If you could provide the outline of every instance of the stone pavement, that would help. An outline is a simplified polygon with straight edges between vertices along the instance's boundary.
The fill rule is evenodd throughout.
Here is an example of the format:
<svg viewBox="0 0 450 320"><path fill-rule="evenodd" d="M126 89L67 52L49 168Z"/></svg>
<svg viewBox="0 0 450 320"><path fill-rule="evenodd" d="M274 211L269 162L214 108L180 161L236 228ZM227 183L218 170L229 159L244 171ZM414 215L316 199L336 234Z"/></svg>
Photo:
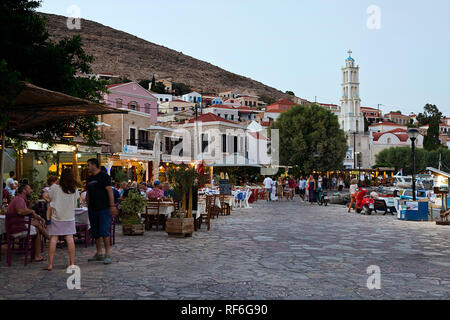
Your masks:
<svg viewBox="0 0 450 320"><path fill-rule="evenodd" d="M86 259L94 253L93 247L86 249L81 245L77 245L76 262L81 269L81 290L68 290L66 284L67 276L64 267L67 255L66 250L57 249L55 269L51 272L42 271L45 263L34 263L24 268L22 257L14 256L12 268L7 268L4 249L0 266L0 299L450 299L450 228L439 226L429 222L412 222L398 221L394 216L365 216L347 213L343 206L335 205L324 207L300 202L297 198L294 202L268 203L261 201L252 205L253 209L241 209L233 211L231 216L213 220L210 232L203 229L195 233L192 238L178 239L169 239L165 232L149 231L142 237L125 237L121 235L120 227L113 252L113 264L106 266L100 263L88 263ZM366 285L368 277L367 268L372 264L381 268L381 290L369 290Z"/></svg>

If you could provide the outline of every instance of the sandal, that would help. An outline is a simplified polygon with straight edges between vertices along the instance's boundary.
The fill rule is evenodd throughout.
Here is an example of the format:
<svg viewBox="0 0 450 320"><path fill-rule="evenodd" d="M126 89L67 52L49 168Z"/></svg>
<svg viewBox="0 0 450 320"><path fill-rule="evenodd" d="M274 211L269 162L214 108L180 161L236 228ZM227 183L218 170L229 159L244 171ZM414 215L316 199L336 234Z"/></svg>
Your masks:
<svg viewBox="0 0 450 320"><path fill-rule="evenodd" d="M45 260L44 256L43 258L42 256L41 259L34 259L35 262L41 262Z"/></svg>
<svg viewBox="0 0 450 320"><path fill-rule="evenodd" d="M43 270L48 271L52 271L52 268L45 267L44 269L43 267Z"/></svg>

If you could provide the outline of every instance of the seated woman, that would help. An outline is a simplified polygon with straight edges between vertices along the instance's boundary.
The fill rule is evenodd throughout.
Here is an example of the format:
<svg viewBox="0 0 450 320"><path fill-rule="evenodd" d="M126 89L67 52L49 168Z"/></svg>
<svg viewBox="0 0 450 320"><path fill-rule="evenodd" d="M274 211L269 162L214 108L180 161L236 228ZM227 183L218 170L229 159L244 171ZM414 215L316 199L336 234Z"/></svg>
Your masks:
<svg viewBox="0 0 450 320"><path fill-rule="evenodd" d="M164 183L163 189L164 193L164 197L167 198L173 199L174 193L173 189L170 188L170 184L166 182L167 183Z"/></svg>

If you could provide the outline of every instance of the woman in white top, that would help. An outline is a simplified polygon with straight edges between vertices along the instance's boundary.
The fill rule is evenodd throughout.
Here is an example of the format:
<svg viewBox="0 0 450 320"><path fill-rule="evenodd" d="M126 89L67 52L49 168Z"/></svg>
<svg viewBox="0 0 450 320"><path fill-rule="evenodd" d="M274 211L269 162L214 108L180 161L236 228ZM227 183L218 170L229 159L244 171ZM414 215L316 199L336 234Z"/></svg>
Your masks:
<svg viewBox="0 0 450 320"><path fill-rule="evenodd" d="M79 196L76 182L71 169L67 168L62 171L62 172L59 184L53 184L48 193L48 198L51 200L49 208L51 211L51 222L47 229L50 237L49 254L49 263L45 270L51 271L53 266L53 260L58 236L65 236L69 254L70 266L74 266L75 248L73 236L76 232L75 219L75 210Z"/></svg>

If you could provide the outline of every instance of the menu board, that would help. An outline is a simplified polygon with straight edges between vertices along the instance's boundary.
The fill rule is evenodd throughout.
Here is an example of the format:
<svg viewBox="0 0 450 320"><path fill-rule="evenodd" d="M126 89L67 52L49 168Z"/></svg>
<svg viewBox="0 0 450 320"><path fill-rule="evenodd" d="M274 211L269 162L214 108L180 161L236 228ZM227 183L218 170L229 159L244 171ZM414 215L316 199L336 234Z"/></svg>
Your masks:
<svg viewBox="0 0 450 320"><path fill-rule="evenodd" d="M229 180L223 179L222 178L219 182L219 188L220 194L229 195L231 195L231 186L229 182Z"/></svg>

